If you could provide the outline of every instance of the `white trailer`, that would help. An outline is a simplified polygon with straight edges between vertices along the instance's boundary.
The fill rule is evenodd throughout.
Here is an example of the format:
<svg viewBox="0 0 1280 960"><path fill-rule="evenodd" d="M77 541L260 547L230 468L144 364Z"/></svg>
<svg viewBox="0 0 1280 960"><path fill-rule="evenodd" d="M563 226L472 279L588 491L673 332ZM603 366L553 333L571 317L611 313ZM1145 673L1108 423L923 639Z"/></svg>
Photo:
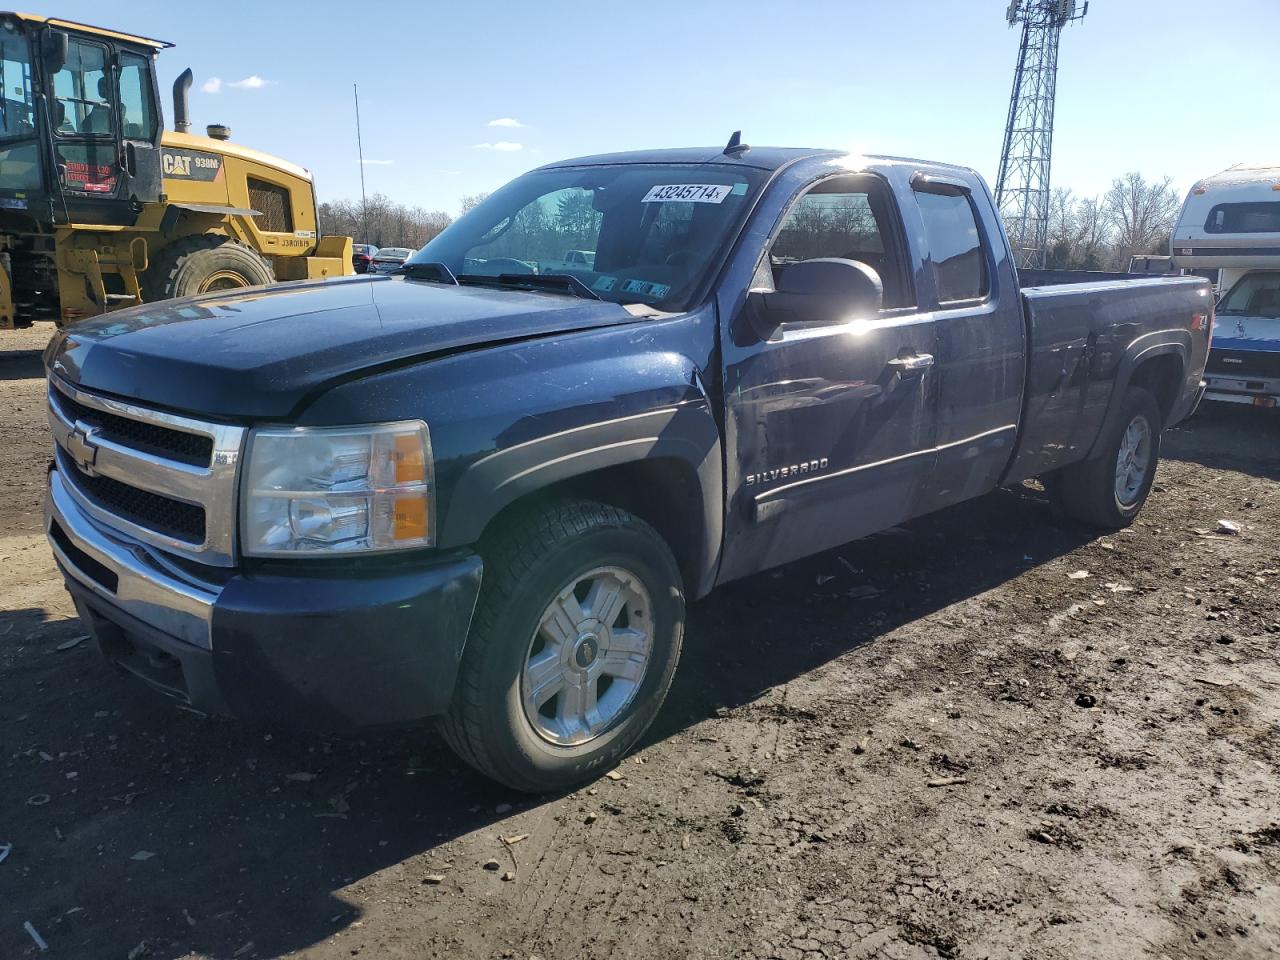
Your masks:
<svg viewBox="0 0 1280 960"><path fill-rule="evenodd" d="M1280 401L1280 166L1238 165L1197 182L1189 193L1172 236L1171 252L1175 266L1196 271L1219 269L1219 299L1210 355L1206 371L1207 386L1206 399L1273 407Z"/></svg>

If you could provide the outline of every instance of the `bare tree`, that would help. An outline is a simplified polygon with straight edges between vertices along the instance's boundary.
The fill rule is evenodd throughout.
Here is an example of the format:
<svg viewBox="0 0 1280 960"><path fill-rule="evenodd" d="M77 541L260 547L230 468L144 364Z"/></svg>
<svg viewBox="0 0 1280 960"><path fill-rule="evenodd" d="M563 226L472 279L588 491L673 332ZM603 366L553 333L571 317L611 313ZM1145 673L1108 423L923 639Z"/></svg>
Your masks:
<svg viewBox="0 0 1280 960"><path fill-rule="evenodd" d="M1139 172L1131 172L1115 179L1104 197L1105 215L1115 232L1114 245L1115 260L1118 267L1127 263L1132 255L1164 252L1180 208L1179 196L1171 188L1171 178L1165 177L1157 182L1148 182Z"/></svg>
<svg viewBox="0 0 1280 960"><path fill-rule="evenodd" d="M1068 188L1054 188L1050 196L1046 242L1047 249L1046 266L1055 269L1070 269L1077 255L1078 238L1077 233L1076 202L1072 190Z"/></svg>
<svg viewBox="0 0 1280 960"><path fill-rule="evenodd" d="M325 233L351 236L358 242L367 242L377 246L420 247L438 235L453 219L444 211L427 211L420 207L409 207L394 202L381 193L369 196L363 208L358 201L342 200L320 204L321 226Z"/></svg>
<svg viewBox="0 0 1280 960"><path fill-rule="evenodd" d="M1095 197L1082 199L1075 207L1075 217L1077 236L1074 266L1078 269L1099 270L1108 265L1110 239L1110 230L1101 199Z"/></svg>
<svg viewBox="0 0 1280 960"><path fill-rule="evenodd" d="M471 195L464 195L460 200L460 214L465 214L487 199L490 194L486 191Z"/></svg>

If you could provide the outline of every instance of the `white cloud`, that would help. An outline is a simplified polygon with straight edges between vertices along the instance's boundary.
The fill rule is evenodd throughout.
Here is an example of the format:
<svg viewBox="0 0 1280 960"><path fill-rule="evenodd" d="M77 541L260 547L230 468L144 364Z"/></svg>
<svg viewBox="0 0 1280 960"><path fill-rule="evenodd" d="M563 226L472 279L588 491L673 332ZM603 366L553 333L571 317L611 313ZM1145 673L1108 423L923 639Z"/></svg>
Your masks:
<svg viewBox="0 0 1280 960"><path fill-rule="evenodd" d="M216 94L220 92L223 82L219 77L214 76L205 81L201 86L201 91L208 94Z"/></svg>
<svg viewBox="0 0 1280 960"><path fill-rule="evenodd" d="M271 84L273 82L264 79L257 75L252 75L241 80L228 82L227 86L240 89L259 89Z"/></svg>
<svg viewBox="0 0 1280 960"><path fill-rule="evenodd" d="M365 165L370 165L381 166L392 165L395 161L388 159L365 159L361 162Z"/></svg>
<svg viewBox="0 0 1280 960"><path fill-rule="evenodd" d="M508 141L498 141L491 143L487 142L474 144L474 149L491 150L505 152L514 152L523 150L523 146L521 143Z"/></svg>
<svg viewBox="0 0 1280 960"><path fill-rule="evenodd" d="M516 128L521 128L526 125L514 118L505 117L489 121L487 125L491 127Z"/></svg>

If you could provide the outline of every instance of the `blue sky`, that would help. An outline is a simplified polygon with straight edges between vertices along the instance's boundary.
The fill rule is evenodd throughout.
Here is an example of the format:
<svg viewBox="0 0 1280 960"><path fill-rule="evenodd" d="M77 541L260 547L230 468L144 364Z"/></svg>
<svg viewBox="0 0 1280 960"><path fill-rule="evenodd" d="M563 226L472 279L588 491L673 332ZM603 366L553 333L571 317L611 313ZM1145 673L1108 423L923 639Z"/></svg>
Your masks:
<svg viewBox="0 0 1280 960"><path fill-rule="evenodd" d="M303 2L131 3L113 6L66 0L55 7L32 3L35 11L162 38L178 44L159 58L166 119L171 122L168 87L186 65L196 72L191 105L196 130L213 121L231 125L234 139L310 167L322 200L360 196L351 84L360 82L367 188L408 203L456 213L459 196L493 188L532 166L569 156L642 147L722 144L739 127L747 142L842 147L964 163L994 179L1019 36L1003 22L1007 0L844 0L825 2L735 0L592 2L397 3ZM1197 178L1242 160L1280 162L1280 124L1273 122L1280 82L1275 73L1276 0L1222 0L1214 5L1186 0L1093 0L1088 19L1063 31L1053 183L1097 194L1117 175L1134 168L1153 178L1169 174L1183 191Z"/></svg>

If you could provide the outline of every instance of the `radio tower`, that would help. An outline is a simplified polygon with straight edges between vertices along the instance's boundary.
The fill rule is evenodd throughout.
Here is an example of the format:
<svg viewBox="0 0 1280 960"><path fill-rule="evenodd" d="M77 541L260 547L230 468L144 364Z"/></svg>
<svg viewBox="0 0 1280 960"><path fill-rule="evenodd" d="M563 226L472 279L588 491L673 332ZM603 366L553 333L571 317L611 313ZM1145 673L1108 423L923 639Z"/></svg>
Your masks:
<svg viewBox="0 0 1280 960"><path fill-rule="evenodd" d="M1021 43L1010 103L996 188L997 202L1019 267L1043 267L1046 254L1054 109L1059 41L1062 28L1068 23L1082 18L1088 13L1088 1L1078 10L1076 0L1012 0L1006 13L1009 25L1022 24Z"/></svg>

